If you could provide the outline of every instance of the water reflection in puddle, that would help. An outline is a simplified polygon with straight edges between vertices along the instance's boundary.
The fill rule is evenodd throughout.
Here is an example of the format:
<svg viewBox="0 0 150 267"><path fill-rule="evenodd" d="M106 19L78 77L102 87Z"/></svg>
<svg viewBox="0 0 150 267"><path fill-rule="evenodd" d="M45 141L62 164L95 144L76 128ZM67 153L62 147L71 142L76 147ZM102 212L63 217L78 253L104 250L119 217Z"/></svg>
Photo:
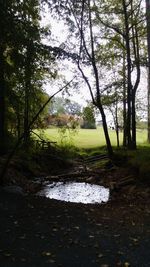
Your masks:
<svg viewBox="0 0 150 267"><path fill-rule="evenodd" d="M98 203L107 202L109 198L109 189L102 187L103 186L94 185L86 183L79 183L73 182L65 183L60 182L56 183L53 183L46 186L45 189L40 192L39 195L43 196L43 195L47 197L47 198L64 201L69 202L80 203L89 204L93 204Z"/></svg>

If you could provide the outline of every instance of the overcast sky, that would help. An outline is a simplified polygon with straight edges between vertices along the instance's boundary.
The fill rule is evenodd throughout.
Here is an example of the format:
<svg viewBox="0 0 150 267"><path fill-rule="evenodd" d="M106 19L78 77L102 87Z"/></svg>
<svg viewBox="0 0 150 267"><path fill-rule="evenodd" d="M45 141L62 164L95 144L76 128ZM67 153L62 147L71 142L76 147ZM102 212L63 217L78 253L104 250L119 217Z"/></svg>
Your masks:
<svg viewBox="0 0 150 267"><path fill-rule="evenodd" d="M64 23L63 21L54 19L50 16L50 13L46 7L45 12L46 13L42 17L41 25L44 26L50 25L49 26L51 30L51 35L49 40L47 39L43 40L44 43L49 44L55 46L60 46L61 44L66 42L67 38L67 27ZM83 84L81 89L80 87L80 93L77 93L73 90L70 91L71 95L69 98L75 101L84 106L86 105L86 101L91 99L88 88L87 88L85 84L83 87ZM147 87L146 70L142 70L142 75L141 82L139 86L138 91L140 98L141 102L142 100L145 107L147 103L147 96L146 98L147 92ZM63 68L64 69L60 71L61 74L65 76L67 81L71 80L74 74L72 70L77 67L66 59L64 62L63 62L58 64L58 68L61 69L61 65L62 63ZM48 83L45 86L47 93L51 95L51 94L57 90L58 90L58 86L60 87L62 86L57 84L59 83L57 81L53 83L53 85ZM143 1L143 4L145 4L145 1Z"/></svg>

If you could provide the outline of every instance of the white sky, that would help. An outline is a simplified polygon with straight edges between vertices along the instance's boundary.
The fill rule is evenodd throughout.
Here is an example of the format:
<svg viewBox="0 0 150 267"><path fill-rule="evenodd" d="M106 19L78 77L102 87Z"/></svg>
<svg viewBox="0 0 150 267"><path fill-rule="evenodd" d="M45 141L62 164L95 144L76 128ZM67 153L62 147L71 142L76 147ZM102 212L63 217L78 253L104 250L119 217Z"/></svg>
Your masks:
<svg viewBox="0 0 150 267"><path fill-rule="evenodd" d="M66 42L67 38L67 27L64 23L64 22L60 20L60 21L56 20L51 17L49 12L46 8L45 17L42 17L41 25L43 26L47 26L49 25L51 32L50 40L47 39L43 40L44 43L49 44L53 46L60 46L61 44ZM92 100L88 89L86 85L85 86L80 88L80 93L78 93L73 90L70 91L71 96L69 98L79 103L80 105L85 106L88 100ZM141 100L146 107L147 103L147 87L146 70L142 70L142 75L141 82L138 89L138 93L140 97ZM67 59L63 61L63 63L58 62L58 66L59 68L61 63L62 64L64 69L62 70L61 71L61 75L65 76L67 81L71 80L73 76L74 63L69 62L69 64ZM52 84L48 84L44 86L44 87L48 94L52 94L62 86L62 82L59 86L57 81ZM111 116L108 116L108 120L111 120Z"/></svg>
<svg viewBox="0 0 150 267"><path fill-rule="evenodd" d="M62 20L57 20L49 16L50 12L49 14L48 8L45 8L45 12L44 17L42 16L41 26L49 26L51 31L51 35L50 40L46 39L43 39L43 42L50 45L59 47L62 44L66 42L67 38L67 27ZM77 102L81 105L86 106L88 100L91 100L90 94L88 89L86 85L82 88L80 88L80 92L75 92L75 90L70 90L70 95L69 99L73 100ZM67 81L69 81L73 78L74 74L73 71L76 67L77 70L77 66L66 59L61 64L59 61L58 65L63 64L62 65L64 69L62 71L61 69L61 74L65 77ZM52 87L50 84L45 85L44 88L48 94L52 94L58 90L58 85L56 80L56 83L54 82ZM60 92L60 94L58 96L62 94Z"/></svg>

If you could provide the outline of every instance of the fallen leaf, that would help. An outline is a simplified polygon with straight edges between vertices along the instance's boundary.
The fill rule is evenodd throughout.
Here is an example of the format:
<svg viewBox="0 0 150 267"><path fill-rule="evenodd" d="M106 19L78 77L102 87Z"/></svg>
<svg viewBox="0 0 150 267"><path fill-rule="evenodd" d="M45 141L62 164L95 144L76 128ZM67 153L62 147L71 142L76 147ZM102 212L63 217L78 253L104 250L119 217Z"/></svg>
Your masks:
<svg viewBox="0 0 150 267"><path fill-rule="evenodd" d="M121 251L118 251L117 254L119 255L123 255L125 254Z"/></svg>
<svg viewBox="0 0 150 267"><path fill-rule="evenodd" d="M25 239L26 237L25 233L24 235L20 236L19 239Z"/></svg>
<svg viewBox="0 0 150 267"><path fill-rule="evenodd" d="M102 254L98 254L98 258L101 258L105 256Z"/></svg>
<svg viewBox="0 0 150 267"><path fill-rule="evenodd" d="M25 258L21 258L22 263L23 262L26 262L26 259Z"/></svg>
<svg viewBox="0 0 150 267"><path fill-rule="evenodd" d="M114 236L115 238L120 237L120 234L115 234Z"/></svg>
<svg viewBox="0 0 150 267"><path fill-rule="evenodd" d="M53 254L51 252L47 252L46 251L42 252L42 255L45 256L51 256Z"/></svg>
<svg viewBox="0 0 150 267"><path fill-rule="evenodd" d="M136 238L131 238L130 236L130 240L131 240L136 243L136 242L140 241Z"/></svg>
<svg viewBox="0 0 150 267"><path fill-rule="evenodd" d="M50 263L55 263L56 261L52 259L51 259L46 262Z"/></svg>
<svg viewBox="0 0 150 267"><path fill-rule="evenodd" d="M10 253L4 253L4 256L7 257L11 257L13 255Z"/></svg>
<svg viewBox="0 0 150 267"><path fill-rule="evenodd" d="M52 230L53 232L57 232L59 230L57 228L53 228Z"/></svg>
<svg viewBox="0 0 150 267"><path fill-rule="evenodd" d="M94 236L93 235L89 235L89 238L94 238Z"/></svg>
<svg viewBox="0 0 150 267"><path fill-rule="evenodd" d="M76 226L73 228L79 230L80 229L79 226Z"/></svg>

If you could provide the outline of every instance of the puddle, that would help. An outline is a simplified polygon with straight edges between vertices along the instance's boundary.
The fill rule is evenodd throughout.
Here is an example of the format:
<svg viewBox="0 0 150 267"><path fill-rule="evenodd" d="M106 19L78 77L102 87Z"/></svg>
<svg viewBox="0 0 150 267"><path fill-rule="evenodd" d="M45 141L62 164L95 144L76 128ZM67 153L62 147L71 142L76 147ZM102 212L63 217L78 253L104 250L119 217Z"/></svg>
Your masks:
<svg viewBox="0 0 150 267"><path fill-rule="evenodd" d="M62 201L78 203L89 204L96 204L104 202L106 203L109 199L109 189L101 186L85 183L68 182L70 183L57 182L59 183L53 183L46 186L38 195L42 196L46 196L48 198Z"/></svg>

